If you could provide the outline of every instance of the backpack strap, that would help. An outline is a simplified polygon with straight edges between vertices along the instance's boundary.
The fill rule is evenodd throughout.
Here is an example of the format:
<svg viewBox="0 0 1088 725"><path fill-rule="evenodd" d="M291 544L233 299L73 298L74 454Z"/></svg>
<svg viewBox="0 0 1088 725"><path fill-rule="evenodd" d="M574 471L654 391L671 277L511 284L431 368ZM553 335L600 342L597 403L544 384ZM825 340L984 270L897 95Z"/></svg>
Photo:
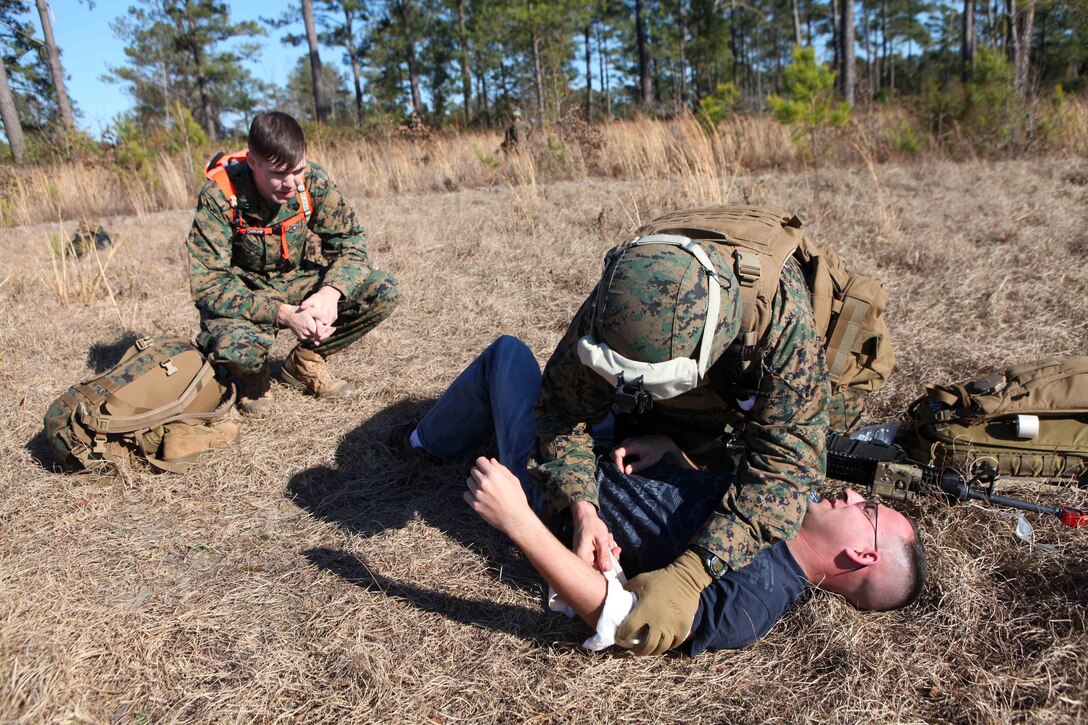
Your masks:
<svg viewBox="0 0 1088 725"><path fill-rule="evenodd" d="M287 219L271 227L256 227L247 225L238 208L237 198L227 167L246 162L246 151L230 153L220 152L210 161L204 176L215 183L230 205L231 213L230 223L236 234L261 236L276 235L280 236L281 256L283 260L289 260L289 250L287 242L287 231L300 221L307 223L312 215L313 203L312 197L305 183L300 184L295 193L299 203L299 211Z"/></svg>

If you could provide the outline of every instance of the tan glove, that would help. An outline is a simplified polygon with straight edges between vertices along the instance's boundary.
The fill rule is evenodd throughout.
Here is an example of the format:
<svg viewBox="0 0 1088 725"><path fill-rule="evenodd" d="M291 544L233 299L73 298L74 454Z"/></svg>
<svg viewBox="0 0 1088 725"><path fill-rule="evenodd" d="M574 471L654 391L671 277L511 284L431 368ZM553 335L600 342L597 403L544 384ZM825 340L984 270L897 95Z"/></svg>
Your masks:
<svg viewBox="0 0 1088 725"><path fill-rule="evenodd" d="M647 572L632 579L625 585L626 589L637 594L639 598L634 608L617 630L616 642L638 642L630 650L639 656L660 654L683 643L690 632L698 606L701 593L713 581L705 569L700 556L688 549L671 564L663 569Z"/></svg>

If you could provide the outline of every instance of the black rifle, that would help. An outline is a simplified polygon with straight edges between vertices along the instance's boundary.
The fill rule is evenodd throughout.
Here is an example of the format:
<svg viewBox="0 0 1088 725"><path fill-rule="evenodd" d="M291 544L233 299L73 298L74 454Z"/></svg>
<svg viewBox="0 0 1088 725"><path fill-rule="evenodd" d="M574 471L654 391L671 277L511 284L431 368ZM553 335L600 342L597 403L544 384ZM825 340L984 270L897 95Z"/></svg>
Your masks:
<svg viewBox="0 0 1088 725"><path fill-rule="evenodd" d="M1054 507L1030 502L993 493L998 476L996 469L989 467L982 468L969 479L960 472L950 468L938 468L911 460L902 448L877 442L861 441L831 433L827 439L827 477L865 487L869 495L897 501L913 501L928 488L935 488L949 497L958 501L977 500L996 505L1056 516L1063 525L1071 527L1088 527L1088 511L1066 507Z"/></svg>

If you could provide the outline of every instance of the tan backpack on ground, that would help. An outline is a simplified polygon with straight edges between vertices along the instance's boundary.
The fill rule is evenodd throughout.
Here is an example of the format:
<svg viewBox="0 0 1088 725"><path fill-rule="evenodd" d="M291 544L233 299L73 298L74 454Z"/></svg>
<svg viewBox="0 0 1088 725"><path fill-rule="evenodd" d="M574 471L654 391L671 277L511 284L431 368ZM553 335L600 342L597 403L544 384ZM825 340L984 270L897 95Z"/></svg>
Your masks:
<svg viewBox="0 0 1088 725"><path fill-rule="evenodd" d="M45 434L59 461L65 469L72 471L91 467L104 461L117 462L135 455L144 458L156 469L174 472L185 472L210 450L228 445L238 438L237 424L222 420L230 410L235 398L233 387L225 387L216 381L212 364L191 342L178 338L154 339L142 338L133 345L113 368L71 387L50 406L44 417Z"/></svg>
<svg viewBox="0 0 1088 725"><path fill-rule="evenodd" d="M835 251L815 244L803 230L801 220L781 209L740 206L717 206L678 211L662 216L638 231L639 236L654 234L678 234L700 242L728 247L734 261L733 273L740 284L742 317L738 340L742 343L741 364L751 364L759 342L770 323L771 306L785 261L793 256L801 263L810 291L817 332L821 335L832 385L831 428L844 433L858 427L864 406L861 394L880 389L892 371L894 356L885 317L887 299L879 280L849 273Z"/></svg>
<svg viewBox="0 0 1088 725"><path fill-rule="evenodd" d="M984 466L995 467L1000 475L1039 478L1088 476L1088 355L1052 358L1015 365L1001 372L957 384L927 386L926 394L915 401L909 409L912 426L903 439L910 453L921 462L972 472Z"/></svg>

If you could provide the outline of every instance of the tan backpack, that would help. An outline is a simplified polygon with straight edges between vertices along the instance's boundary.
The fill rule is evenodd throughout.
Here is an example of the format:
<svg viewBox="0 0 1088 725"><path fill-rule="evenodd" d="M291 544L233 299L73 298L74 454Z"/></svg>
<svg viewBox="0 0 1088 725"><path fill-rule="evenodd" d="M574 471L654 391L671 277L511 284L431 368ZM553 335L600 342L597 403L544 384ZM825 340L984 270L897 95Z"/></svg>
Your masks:
<svg viewBox="0 0 1088 725"><path fill-rule="evenodd" d="M1088 477L1088 355L1050 358L1016 365L1003 371L956 384L927 386L926 393L913 403L909 410L912 426L903 439L911 454L920 461L968 472L987 466L995 467L1000 475L1038 478L1061 477Z"/></svg>
<svg viewBox="0 0 1088 725"><path fill-rule="evenodd" d="M145 459L156 469L174 472L185 472L210 450L228 445L238 438L238 429L234 423L223 420L236 399L233 387L225 387L216 380L211 362L188 340L177 338L160 339L142 338L129 348L113 368L71 387L50 406L44 417L45 434L59 461L65 469L72 471L91 467L104 461L116 462L134 455Z"/></svg>
<svg viewBox="0 0 1088 725"><path fill-rule="evenodd" d="M822 336L834 397L832 428L845 433L858 425L863 405L859 394L880 389L893 369L894 355L885 318L887 299L879 280L848 272L835 250L815 245L803 230L801 220L781 209L743 206L717 206L677 211L663 216L640 229L638 235L679 234L703 243L729 247L734 263L733 272L741 286L742 318L738 337L743 347L741 359L747 365L754 359L758 343L770 324L771 305L785 261L793 256L800 262L810 289L817 332ZM857 409L835 417L835 409L845 407Z"/></svg>

